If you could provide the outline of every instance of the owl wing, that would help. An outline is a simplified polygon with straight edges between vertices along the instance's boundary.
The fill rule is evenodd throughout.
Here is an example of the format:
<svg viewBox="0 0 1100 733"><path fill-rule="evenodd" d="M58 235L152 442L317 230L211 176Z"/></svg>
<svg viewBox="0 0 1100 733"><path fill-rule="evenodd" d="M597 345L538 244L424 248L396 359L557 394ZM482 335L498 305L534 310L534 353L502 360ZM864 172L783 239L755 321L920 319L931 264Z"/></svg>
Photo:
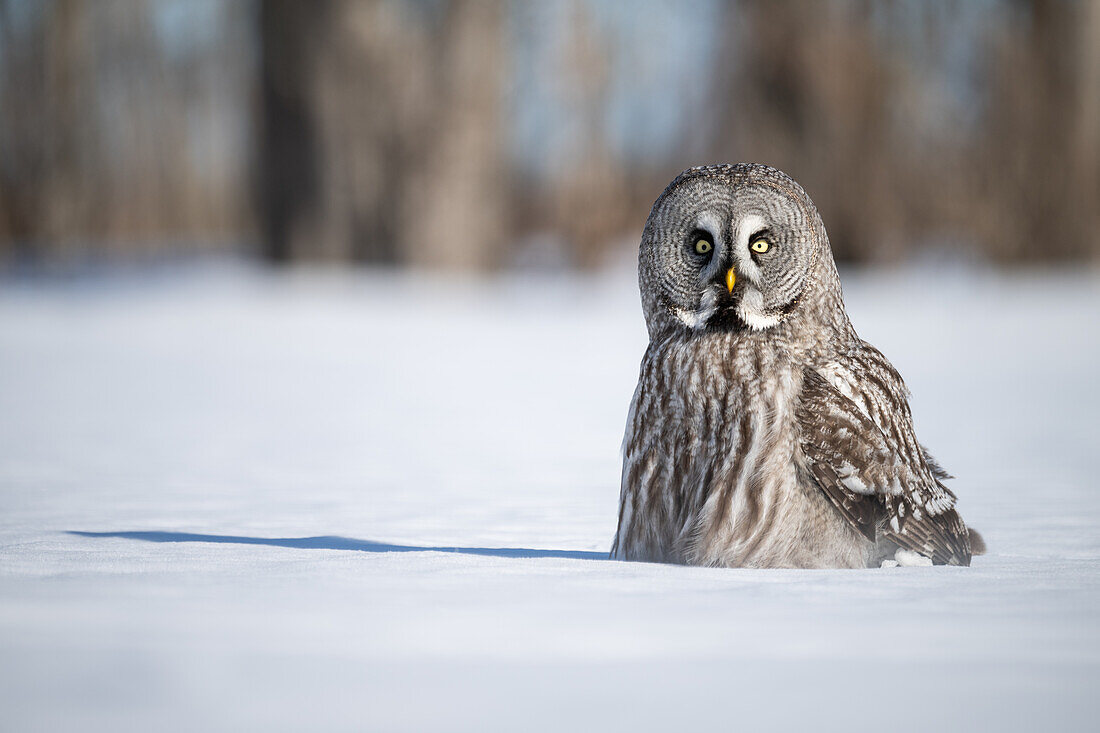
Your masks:
<svg viewBox="0 0 1100 733"><path fill-rule="evenodd" d="M880 531L898 546L931 558L936 564L969 564L971 553L968 531L955 509L955 495L941 483L947 475L930 457L915 439L904 382L882 354L864 342L862 351L851 356L851 362L831 364L820 370L806 369L797 413L802 449L809 473L839 512L868 539L875 542Z"/></svg>

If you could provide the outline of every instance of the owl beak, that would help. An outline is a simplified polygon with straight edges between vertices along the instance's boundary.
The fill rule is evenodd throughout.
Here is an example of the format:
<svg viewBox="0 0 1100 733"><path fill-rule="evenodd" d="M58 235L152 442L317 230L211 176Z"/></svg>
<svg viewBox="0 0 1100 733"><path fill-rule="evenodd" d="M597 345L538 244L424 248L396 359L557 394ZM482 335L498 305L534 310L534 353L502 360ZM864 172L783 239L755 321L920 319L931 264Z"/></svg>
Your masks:
<svg viewBox="0 0 1100 733"><path fill-rule="evenodd" d="M735 268L731 267L726 274L725 280L728 291L732 293L734 286L736 282L736 275Z"/></svg>

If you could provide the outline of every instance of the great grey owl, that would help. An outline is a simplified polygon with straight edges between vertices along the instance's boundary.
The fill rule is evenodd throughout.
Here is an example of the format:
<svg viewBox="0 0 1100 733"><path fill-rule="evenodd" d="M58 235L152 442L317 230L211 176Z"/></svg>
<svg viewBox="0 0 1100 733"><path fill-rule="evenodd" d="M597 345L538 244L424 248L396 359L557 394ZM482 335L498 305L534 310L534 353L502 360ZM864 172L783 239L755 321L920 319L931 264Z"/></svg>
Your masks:
<svg viewBox="0 0 1100 733"><path fill-rule="evenodd" d="M942 482L950 478L915 438L905 384L884 355L858 337L847 316L829 241L817 209L801 186L781 171L757 163L690 168L674 179L655 202L645 227L639 251L639 284L650 341L644 356L626 427L618 527L611 556L623 559L734 567L852 568L896 564L967 564L983 547L980 537L965 526L954 507L956 497Z"/></svg>

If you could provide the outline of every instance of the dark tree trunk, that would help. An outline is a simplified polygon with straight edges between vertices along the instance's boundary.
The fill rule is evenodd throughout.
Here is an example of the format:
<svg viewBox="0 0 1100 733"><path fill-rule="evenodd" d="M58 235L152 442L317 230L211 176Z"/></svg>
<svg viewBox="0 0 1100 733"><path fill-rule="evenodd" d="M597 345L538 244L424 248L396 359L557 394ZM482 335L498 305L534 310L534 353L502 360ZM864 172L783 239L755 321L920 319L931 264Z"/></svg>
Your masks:
<svg viewBox="0 0 1100 733"><path fill-rule="evenodd" d="M257 128L256 187L263 256L274 262L286 262L297 254L294 231L319 201L319 169L318 144L310 93L314 50L322 40L321 36L330 7L328 0L306 3L295 0L262 0L259 19L260 72L260 108Z"/></svg>

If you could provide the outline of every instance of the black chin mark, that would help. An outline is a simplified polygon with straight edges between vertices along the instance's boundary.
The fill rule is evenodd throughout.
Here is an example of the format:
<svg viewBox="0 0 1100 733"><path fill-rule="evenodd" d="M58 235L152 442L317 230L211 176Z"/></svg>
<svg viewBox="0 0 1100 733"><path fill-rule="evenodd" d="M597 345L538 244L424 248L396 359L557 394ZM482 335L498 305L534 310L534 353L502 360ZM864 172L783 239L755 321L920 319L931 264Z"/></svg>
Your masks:
<svg viewBox="0 0 1100 733"><path fill-rule="evenodd" d="M712 331L721 332L737 332L753 330L738 314L736 309L740 299L736 297L724 301L706 323L705 328ZM796 297L778 308L768 310L763 314L767 317L777 318L780 323L786 320L799 305L800 297Z"/></svg>
<svg viewBox="0 0 1100 733"><path fill-rule="evenodd" d="M706 323L706 330L725 332L736 332L748 330L747 324L737 315L735 302L722 304Z"/></svg>

